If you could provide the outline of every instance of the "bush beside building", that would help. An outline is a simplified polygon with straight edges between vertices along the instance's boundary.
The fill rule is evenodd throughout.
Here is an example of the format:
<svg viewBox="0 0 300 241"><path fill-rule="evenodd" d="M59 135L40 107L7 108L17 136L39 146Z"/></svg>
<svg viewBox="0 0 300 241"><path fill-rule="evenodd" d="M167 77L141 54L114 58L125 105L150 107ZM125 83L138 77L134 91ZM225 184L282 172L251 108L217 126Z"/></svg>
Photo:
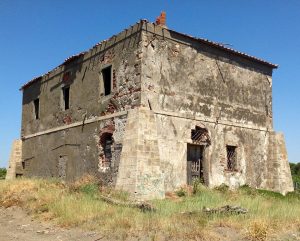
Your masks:
<svg viewBox="0 0 300 241"><path fill-rule="evenodd" d="M0 168L0 180L5 179L7 170L5 169L7 168Z"/></svg>

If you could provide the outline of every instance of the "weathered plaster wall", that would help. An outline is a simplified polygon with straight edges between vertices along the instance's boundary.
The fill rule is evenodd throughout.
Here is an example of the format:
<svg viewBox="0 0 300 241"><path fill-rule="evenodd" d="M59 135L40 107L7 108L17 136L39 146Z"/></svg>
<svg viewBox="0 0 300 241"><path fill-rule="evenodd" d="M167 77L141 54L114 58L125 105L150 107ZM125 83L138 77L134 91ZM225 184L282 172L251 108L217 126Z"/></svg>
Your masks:
<svg viewBox="0 0 300 241"><path fill-rule="evenodd" d="M212 187L220 185L224 183L232 187L236 187L246 183L257 188L262 187L264 179L264 175L267 175L268 171L266 167L266 163L268 148L268 136L265 135L265 132L222 125L215 125L211 123L206 123L200 120L182 118L178 116L168 116L160 114L156 114L157 129L159 134L158 139L161 162L161 168L164 173L164 185L167 192L186 184L187 180L187 143L193 143L191 139L191 130L198 126L208 129L211 140L211 144L205 148L204 155L204 177L206 184ZM237 155L238 164L236 171L227 171L227 160L226 145L232 145L238 148Z"/></svg>
<svg viewBox="0 0 300 241"><path fill-rule="evenodd" d="M23 90L22 130L21 134L23 138L23 160L25 164L25 176L59 177L66 180L73 180L87 173L98 176L106 183L115 184L122 147L123 134L126 123L126 114L105 119L105 117L134 108L140 105L140 84L141 64L140 43L141 37L140 33L141 25L137 24L111 38L98 44L84 54L72 60L66 62ZM113 137L111 166L108 168L103 157L103 148L101 144L101 137L109 132ZM104 92L103 77L100 71L107 66L112 66L112 89L110 95L105 96ZM64 110L62 87L70 85L70 109ZM33 102L36 98L40 99L39 119L35 119ZM65 81L64 76L69 72L69 78ZM99 121L92 121L96 118L103 118ZM66 129L55 130L62 127Z"/></svg>
<svg viewBox="0 0 300 241"><path fill-rule="evenodd" d="M34 83L23 90L22 132L22 136L24 136L68 124L98 116L112 113L132 108L139 105L140 101L140 90L141 56L139 48L140 42L140 25L136 24L131 28L108 40L104 41L97 45L82 56L68 64L60 66L42 77L42 80ZM110 65L112 66L112 91L110 95L104 97L104 91L101 70ZM64 111L63 102L62 88L67 85L70 86L70 108ZM40 119L35 121L33 100L40 97ZM70 77L68 81L63 81L63 77L66 72L70 72Z"/></svg>
<svg viewBox="0 0 300 241"><path fill-rule="evenodd" d="M27 148L23 148L23 160L25 164L24 174L29 177L33 176L48 177L57 177L63 180L72 181L86 174L97 176L106 184L114 185L116 182L116 177L118 170L121 150L118 145L122 144L123 132L123 126L126 122L126 115L111 118L98 122L92 123L82 126L72 128L61 131L24 140L23 145ZM101 156L100 141L101 133L112 126L115 126L112 132L114 139L113 150L111 164L109 168L104 168Z"/></svg>
<svg viewBox="0 0 300 241"><path fill-rule="evenodd" d="M270 131L272 131L272 69L248 61L225 53L220 53L212 48L187 38L181 38L173 32L151 24L147 24L143 33L142 95L142 105L146 106L155 113L158 137L158 143L161 165L164 175L164 186L166 191L173 190L187 183L187 143L192 143L191 136L191 130L198 126L208 129L212 144L205 148L204 157L204 177L206 184L212 187L224 183L230 186L235 187L246 184L258 188L264 188L284 192L293 190L287 158L283 149L285 139L275 140L275 144L270 143ZM226 145L237 146L237 167L235 171L228 171ZM270 147L276 150L273 158L270 153Z"/></svg>
<svg viewBox="0 0 300 241"><path fill-rule="evenodd" d="M272 80L271 76L272 72L271 68L257 68L255 64L240 59L232 55L223 53L216 53L214 49L192 40L186 38L184 42L177 39L180 37L171 32L158 26L155 27L151 24L147 24L147 32L143 32L143 54L142 77L142 104L147 105L149 100L154 110L162 110L172 112L184 113L186 116L227 120L233 123L244 123L252 125L254 127L265 127L272 128L272 95L271 90Z"/></svg>

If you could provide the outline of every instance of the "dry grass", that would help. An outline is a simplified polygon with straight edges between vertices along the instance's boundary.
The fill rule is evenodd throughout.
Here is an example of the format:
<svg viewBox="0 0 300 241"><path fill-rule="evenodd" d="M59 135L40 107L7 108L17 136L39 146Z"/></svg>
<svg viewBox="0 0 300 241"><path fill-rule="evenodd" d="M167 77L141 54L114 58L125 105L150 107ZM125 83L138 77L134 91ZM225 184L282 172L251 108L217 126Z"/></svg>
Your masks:
<svg viewBox="0 0 300 241"><path fill-rule="evenodd" d="M261 192L245 187L235 192L230 191L224 187L217 190L210 190L202 186L198 187L196 193L180 191L181 198L169 192L167 200L153 200L152 204L158 209L156 213L144 213L136 209L114 206L101 201L96 197L100 192L108 194L117 199L126 200L130 197L125 193L101 188L94 178L87 176L71 185L66 185L57 180L23 179L0 182L0 207L20 206L29 211L37 217L53 221L62 226L69 227L80 227L91 230L97 230L111 235L112 229L115 236L121 238L146 234L154 240L161 234L170 239L185 240L218 240L218 234L213 230L218 228L233 229L246 239L262 241L286 228L295 229L300 229L300 207L298 195L284 197L270 192ZM196 215L183 215L182 212L200 210L204 207L219 207L227 204L232 205L239 205L248 209L249 213L245 215L223 215L217 214L210 216L200 213Z"/></svg>
<svg viewBox="0 0 300 241"><path fill-rule="evenodd" d="M256 241L263 241L267 240L268 234L271 232L269 224L264 220L255 220L251 222L247 230L247 235L250 240Z"/></svg>

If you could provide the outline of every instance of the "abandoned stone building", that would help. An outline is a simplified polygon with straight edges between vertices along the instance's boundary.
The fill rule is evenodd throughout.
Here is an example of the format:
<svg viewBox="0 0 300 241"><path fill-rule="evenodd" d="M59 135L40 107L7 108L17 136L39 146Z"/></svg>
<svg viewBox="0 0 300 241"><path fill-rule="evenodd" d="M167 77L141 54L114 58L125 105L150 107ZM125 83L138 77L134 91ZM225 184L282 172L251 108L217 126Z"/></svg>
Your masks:
<svg viewBox="0 0 300 241"><path fill-rule="evenodd" d="M104 184L128 191L137 199L164 198L165 193L190 183L199 178L205 185L212 187L225 184L233 188L246 184L256 188L267 189L285 193L294 189L292 183L283 134L274 133L272 115L272 72L276 65L208 40L189 36L169 29L165 26L163 18L155 23L142 20L118 34L97 44L89 50L70 57L56 68L45 74L30 81L21 87L23 94L22 123L21 137L22 141L22 175L30 177L54 177L72 181L86 174L97 176Z"/></svg>

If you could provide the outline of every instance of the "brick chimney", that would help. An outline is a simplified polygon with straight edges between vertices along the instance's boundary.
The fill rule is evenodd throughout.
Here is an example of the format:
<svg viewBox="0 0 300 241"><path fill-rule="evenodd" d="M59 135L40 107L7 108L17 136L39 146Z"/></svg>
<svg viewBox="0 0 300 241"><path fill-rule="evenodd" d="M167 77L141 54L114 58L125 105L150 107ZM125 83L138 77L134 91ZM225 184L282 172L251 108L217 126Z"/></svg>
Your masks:
<svg viewBox="0 0 300 241"><path fill-rule="evenodd" d="M161 26L166 27L166 12L162 11L159 17L156 18L156 24Z"/></svg>

